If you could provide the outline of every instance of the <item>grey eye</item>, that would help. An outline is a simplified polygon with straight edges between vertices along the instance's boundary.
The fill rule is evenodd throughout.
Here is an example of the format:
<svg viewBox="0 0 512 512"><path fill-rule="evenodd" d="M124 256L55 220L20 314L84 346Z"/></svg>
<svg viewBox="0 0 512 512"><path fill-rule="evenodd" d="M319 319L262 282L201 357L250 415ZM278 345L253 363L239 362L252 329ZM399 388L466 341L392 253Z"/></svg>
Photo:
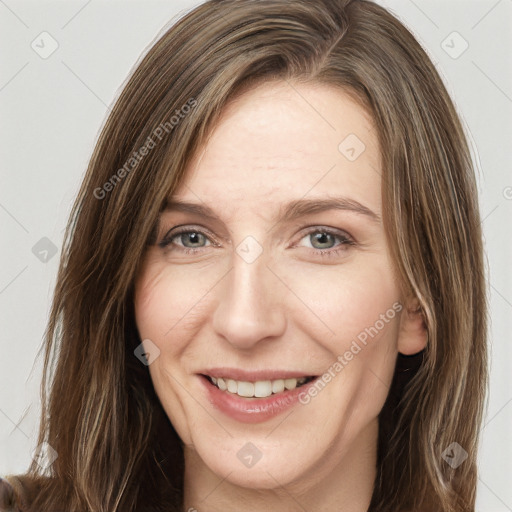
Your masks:
<svg viewBox="0 0 512 512"><path fill-rule="evenodd" d="M184 247L195 248L200 247L204 247L206 244L207 238L201 233L193 231L185 232L175 236L180 239L181 243Z"/></svg>
<svg viewBox="0 0 512 512"><path fill-rule="evenodd" d="M329 233L325 232L316 232L309 235L312 246L317 249L327 249L333 247L335 242L335 236Z"/></svg>

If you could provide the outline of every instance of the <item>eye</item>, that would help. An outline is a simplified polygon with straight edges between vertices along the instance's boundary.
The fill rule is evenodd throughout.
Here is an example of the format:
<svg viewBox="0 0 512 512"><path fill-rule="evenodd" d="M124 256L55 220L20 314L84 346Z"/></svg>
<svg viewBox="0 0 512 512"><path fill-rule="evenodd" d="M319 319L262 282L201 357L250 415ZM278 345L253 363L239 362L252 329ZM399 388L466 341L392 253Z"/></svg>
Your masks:
<svg viewBox="0 0 512 512"><path fill-rule="evenodd" d="M205 245L208 240L205 235L199 232L191 231L187 231L173 237L178 239L184 247L195 248L201 247Z"/></svg>
<svg viewBox="0 0 512 512"><path fill-rule="evenodd" d="M213 245L208 235L200 230L188 227L177 230L174 228L168 232L164 238L158 245L163 248L174 246L179 250L186 253L194 252L208 246Z"/></svg>
<svg viewBox="0 0 512 512"><path fill-rule="evenodd" d="M309 235L309 240L314 248L319 249L328 249L333 247L336 241L336 237L330 233L324 232L315 232Z"/></svg>
<svg viewBox="0 0 512 512"><path fill-rule="evenodd" d="M324 227L316 227L311 230L300 240L298 246L304 246L311 248L314 252L323 256L326 255L334 255L347 250L349 246L355 245L354 240L347 233ZM307 242L305 244L301 243L303 241Z"/></svg>

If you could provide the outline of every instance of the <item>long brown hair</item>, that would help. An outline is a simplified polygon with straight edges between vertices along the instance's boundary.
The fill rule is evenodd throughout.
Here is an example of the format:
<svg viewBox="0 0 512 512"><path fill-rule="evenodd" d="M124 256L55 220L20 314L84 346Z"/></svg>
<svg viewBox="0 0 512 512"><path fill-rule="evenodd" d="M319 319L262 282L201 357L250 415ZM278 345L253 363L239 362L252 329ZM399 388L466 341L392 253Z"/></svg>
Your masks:
<svg viewBox="0 0 512 512"><path fill-rule="evenodd" d="M133 354L140 341L134 321L133 284L165 199L181 182L187 162L205 142L225 104L243 90L263 81L278 80L326 84L347 91L372 115L378 134L382 157L382 187L385 228L401 286L418 299L429 335L426 350L411 359L399 355L392 387L379 419L378 469L370 511L387 512L424 509L451 512L474 511L477 476L477 447L486 387L486 303L481 230L472 162L458 115L433 64L410 32L385 9L368 0L210 0L185 15L156 42L135 68L113 108L101 132L67 226L56 288L46 334L39 443L47 442L59 455L46 473L34 461L26 474L10 479L25 488L26 509L92 511L181 510L184 463L181 442L158 401L147 368ZM455 469L441 455L454 441L467 452L467 459Z"/></svg>

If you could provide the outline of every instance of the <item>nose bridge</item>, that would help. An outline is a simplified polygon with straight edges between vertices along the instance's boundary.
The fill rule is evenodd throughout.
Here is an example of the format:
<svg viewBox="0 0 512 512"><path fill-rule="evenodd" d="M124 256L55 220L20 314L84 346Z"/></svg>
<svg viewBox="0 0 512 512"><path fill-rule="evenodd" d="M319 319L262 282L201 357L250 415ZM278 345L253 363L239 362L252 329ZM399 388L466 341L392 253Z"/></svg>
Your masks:
<svg viewBox="0 0 512 512"><path fill-rule="evenodd" d="M280 300L282 292L275 277L267 267L267 258L261 249L257 249L252 241L248 240L239 245L236 252L233 256L233 263L231 271L227 274L220 290L217 307L214 313L213 325L216 332L234 346L241 349L251 348L260 341L267 338L280 336L284 331L286 323L282 300Z"/></svg>

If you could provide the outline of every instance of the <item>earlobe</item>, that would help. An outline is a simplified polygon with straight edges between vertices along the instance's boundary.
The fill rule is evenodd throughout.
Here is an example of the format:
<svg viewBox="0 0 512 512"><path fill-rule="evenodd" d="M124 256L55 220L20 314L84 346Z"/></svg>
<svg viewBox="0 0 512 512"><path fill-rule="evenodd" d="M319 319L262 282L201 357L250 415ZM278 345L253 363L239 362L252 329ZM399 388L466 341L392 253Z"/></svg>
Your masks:
<svg viewBox="0 0 512 512"><path fill-rule="evenodd" d="M428 339L428 333L426 325L424 313L417 298L413 298L408 302L401 315L398 339L398 352L404 355L413 355L422 351L426 346Z"/></svg>

